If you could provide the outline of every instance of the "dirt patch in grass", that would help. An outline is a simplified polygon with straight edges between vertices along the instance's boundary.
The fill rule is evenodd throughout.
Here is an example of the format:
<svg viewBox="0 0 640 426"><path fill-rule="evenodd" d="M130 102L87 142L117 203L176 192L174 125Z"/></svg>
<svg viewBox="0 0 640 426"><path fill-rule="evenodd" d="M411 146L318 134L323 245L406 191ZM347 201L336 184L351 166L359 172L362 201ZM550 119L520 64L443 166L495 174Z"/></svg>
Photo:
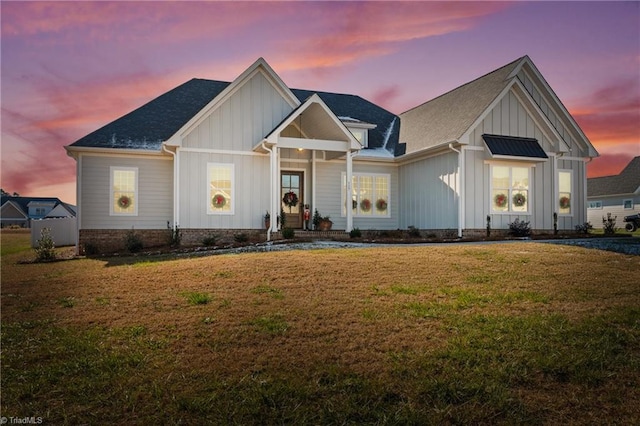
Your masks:
<svg viewBox="0 0 640 426"><path fill-rule="evenodd" d="M21 251L2 257L2 377L3 415L42 415L55 424L135 421L139 423L382 423L637 423L640 381L640 290L637 284L639 257L566 246L512 243L481 246L396 247L254 253L159 261L136 259L108 267L110 260L85 259L49 264L18 264Z"/></svg>

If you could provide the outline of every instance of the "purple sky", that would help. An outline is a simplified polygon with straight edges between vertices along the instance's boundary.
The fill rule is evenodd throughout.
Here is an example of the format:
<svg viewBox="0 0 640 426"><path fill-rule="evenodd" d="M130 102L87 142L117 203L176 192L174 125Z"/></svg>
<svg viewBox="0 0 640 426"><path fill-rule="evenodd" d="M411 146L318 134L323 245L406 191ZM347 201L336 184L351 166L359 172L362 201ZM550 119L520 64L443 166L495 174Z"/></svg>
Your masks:
<svg viewBox="0 0 640 426"><path fill-rule="evenodd" d="M1 130L2 156L1 185L4 190L27 196L56 196L67 202L75 203L75 162L65 154L63 147L193 77L231 81L259 57L264 57L289 87L357 94L398 114L525 55L529 55L602 156L588 165L589 176L616 175L633 156L640 155L640 2L601 2L275 2L1 2Z"/></svg>

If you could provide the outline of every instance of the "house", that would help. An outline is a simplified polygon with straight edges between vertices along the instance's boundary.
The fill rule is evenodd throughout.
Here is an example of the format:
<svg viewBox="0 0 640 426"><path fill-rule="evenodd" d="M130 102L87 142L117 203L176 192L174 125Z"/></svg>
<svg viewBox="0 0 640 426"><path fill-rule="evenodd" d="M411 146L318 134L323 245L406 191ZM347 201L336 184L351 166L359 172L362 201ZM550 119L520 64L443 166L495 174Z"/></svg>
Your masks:
<svg viewBox="0 0 640 426"><path fill-rule="evenodd" d="M44 197L33 197L7 196L2 195L0 203L0 209L1 227L18 226L25 228L29 228L31 224L31 220L35 220L47 218L66 217L75 217L75 206L62 202L58 198Z"/></svg>
<svg viewBox="0 0 640 426"><path fill-rule="evenodd" d="M494 229L506 229L515 218L530 221L533 230L552 230L555 212L558 216L558 229L570 229L586 220L586 162L598 154L530 59L526 56L398 116L358 96L289 88L262 57L231 82L192 79L66 147L68 154L77 160L77 191L80 245L89 242L102 247L120 247L126 231L135 228L149 246L165 240L167 225L181 227L184 243L196 243L212 232L219 234L262 229L264 213L276 214L283 210L287 226L302 228L304 206L330 216L336 230L389 230L413 226L422 230L467 235L484 231L488 216ZM278 222L272 219L266 238L278 229Z"/></svg>
<svg viewBox="0 0 640 426"><path fill-rule="evenodd" d="M636 156L630 162L618 175L593 178L588 178L588 186L587 203L588 201L587 220L596 228L602 228L602 219L610 212L612 217L617 217L617 225L623 227L622 219L626 216L640 212L640 156Z"/></svg>

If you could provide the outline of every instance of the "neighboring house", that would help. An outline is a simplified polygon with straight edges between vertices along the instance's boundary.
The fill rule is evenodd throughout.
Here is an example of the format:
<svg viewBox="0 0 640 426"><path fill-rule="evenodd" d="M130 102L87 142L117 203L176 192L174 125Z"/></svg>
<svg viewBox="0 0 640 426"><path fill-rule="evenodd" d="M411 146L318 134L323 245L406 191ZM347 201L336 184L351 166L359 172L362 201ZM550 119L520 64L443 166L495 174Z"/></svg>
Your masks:
<svg viewBox="0 0 640 426"><path fill-rule="evenodd" d="M587 199L588 203L587 217L589 222L596 228L602 228L602 220L609 212L613 217L617 217L617 227L624 228L623 218L626 216L640 212L640 156L636 156L618 175L593 178L588 178L588 195Z"/></svg>
<svg viewBox="0 0 640 426"><path fill-rule="evenodd" d="M0 215L2 227L15 225L20 227L29 228L32 220L48 218L67 217L76 217L75 206L62 202L58 198L42 197L2 196L0 203L1 207Z"/></svg>
<svg viewBox="0 0 640 426"><path fill-rule="evenodd" d="M261 57L231 83L194 78L66 147L68 154L77 160L77 190L80 244L90 242L106 246L120 244L126 231L136 228L149 246L166 238L166 226L180 225L185 243L200 241L207 234L261 229L264 214L285 211L287 227L302 228L303 204L332 218L335 230L389 230L413 226L421 230L453 232L461 236L484 231L488 215L493 229L505 229L516 217L530 222L534 230L553 230L553 213L558 213L558 229L570 229L586 220L586 162L598 154L527 55L476 80L398 116L357 96L290 89ZM300 203L289 208L282 200L288 192L294 192ZM279 228L276 220L272 220L267 237Z"/></svg>

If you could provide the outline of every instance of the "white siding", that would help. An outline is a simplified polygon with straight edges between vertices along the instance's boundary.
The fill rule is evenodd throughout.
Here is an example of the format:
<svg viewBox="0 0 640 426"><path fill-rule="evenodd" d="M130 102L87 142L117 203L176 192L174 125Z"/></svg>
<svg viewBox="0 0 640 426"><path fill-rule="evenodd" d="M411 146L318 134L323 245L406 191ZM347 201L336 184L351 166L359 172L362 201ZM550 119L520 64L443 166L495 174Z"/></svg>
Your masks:
<svg viewBox="0 0 640 426"><path fill-rule="evenodd" d="M258 143L290 113L292 108L262 73L258 72L235 92L231 97L218 107L207 117L184 137L182 146L188 148L196 148L241 151L250 151Z"/></svg>
<svg viewBox="0 0 640 426"><path fill-rule="evenodd" d="M81 204L80 229L158 229L166 228L168 222L173 222L173 162L168 159L154 159L147 156L122 156L116 157L81 155L81 167L79 179L81 192L79 201ZM124 167L138 167L138 192L137 196L138 216L110 216L110 170L111 166Z"/></svg>
<svg viewBox="0 0 640 426"><path fill-rule="evenodd" d="M628 195L620 197L591 197L589 201L602 201L603 209L587 209L587 220L595 228L602 228L602 218L607 216L607 213L611 213L612 217L617 217L616 222L616 226L619 228L624 228L625 224L623 221L624 217L630 215L640 213L640 195ZM633 209L624 209L623 205L623 201L628 199L633 199Z"/></svg>
<svg viewBox="0 0 640 426"><path fill-rule="evenodd" d="M469 229L482 229L486 227L486 217L489 213L492 219L491 226L495 229L507 229L509 224L517 218L530 222L532 229L547 230L553 229L553 214L557 209L557 198L556 189L557 171L554 171L553 156L542 162L521 164L526 165L533 164L530 189L531 193L530 199L531 203L529 214L491 214L490 195L490 166L485 162L491 159L482 138L482 133L534 138L538 140L545 152L552 154L557 151L558 141L550 141L512 91L508 92L486 117L470 134L470 144L483 150L465 150L465 174L464 178L465 190L465 213L464 228ZM559 156L558 169L573 170L572 195L573 207L571 216L558 215L558 229L569 230L585 221L585 203L586 197L584 185L585 165L581 160L564 160Z"/></svg>
<svg viewBox="0 0 640 426"><path fill-rule="evenodd" d="M456 153L452 152L432 157L406 164L400 167L399 173L400 197L400 209L402 213L399 224L401 229L412 225L419 229L458 229L458 213L459 191L457 186L458 170L458 158Z"/></svg>
<svg viewBox="0 0 640 426"><path fill-rule="evenodd" d="M322 216L330 216L333 223L333 229L337 230L346 229L347 218L342 214L344 202L342 188L342 177L346 170L346 159L332 161L321 161L317 163L317 170L316 195L318 199L315 206ZM390 230L399 228L399 185L398 168L394 165L376 164L353 161L353 173L367 173L390 174L390 194L389 201L390 217L366 218L354 217L353 226L362 230L373 229Z"/></svg>
<svg viewBox="0 0 640 426"><path fill-rule="evenodd" d="M263 217L269 206L270 182L269 178L270 164L268 155L259 155L255 154L243 155L205 153L191 152L179 152L180 169L179 224L181 228L241 229L259 229L263 227ZM233 200L235 207L233 215L224 215L206 214L209 201L207 182L207 163L234 164L234 187Z"/></svg>

